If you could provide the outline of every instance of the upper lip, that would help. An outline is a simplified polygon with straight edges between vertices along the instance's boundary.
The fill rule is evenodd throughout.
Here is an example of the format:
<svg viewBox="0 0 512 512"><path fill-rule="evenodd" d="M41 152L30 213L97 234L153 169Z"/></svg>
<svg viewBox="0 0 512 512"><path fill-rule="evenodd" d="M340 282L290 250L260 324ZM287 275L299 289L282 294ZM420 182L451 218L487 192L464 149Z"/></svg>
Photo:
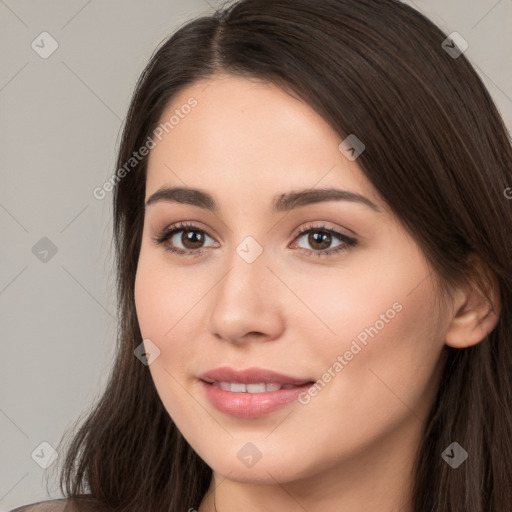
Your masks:
<svg viewBox="0 0 512 512"><path fill-rule="evenodd" d="M209 371L199 376L200 380L211 383L214 382L230 382L251 384L262 383L274 383L283 385L287 384L300 385L313 381L310 379L297 378L282 374L273 371L260 368L250 368L242 370L238 370L228 367L220 367Z"/></svg>

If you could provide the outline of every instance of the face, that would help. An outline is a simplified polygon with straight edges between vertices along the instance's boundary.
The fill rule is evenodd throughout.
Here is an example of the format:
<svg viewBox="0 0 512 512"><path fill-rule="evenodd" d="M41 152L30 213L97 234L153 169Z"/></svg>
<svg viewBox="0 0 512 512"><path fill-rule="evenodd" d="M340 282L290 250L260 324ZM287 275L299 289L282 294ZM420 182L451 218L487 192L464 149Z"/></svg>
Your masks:
<svg viewBox="0 0 512 512"><path fill-rule="evenodd" d="M162 115L164 123L179 109L179 121L156 139L148 163L145 220L135 288L135 299L139 325L149 353L157 347L160 354L148 365L162 403L190 445L215 472L235 480L257 482L301 480L366 459L381 450L416 446L438 382L446 322L437 309L430 268L419 248L353 160L338 148L342 140L310 106L268 83L221 74L212 82L199 82L182 91ZM192 193L153 195L164 188L196 189L211 198L202 202ZM319 189L334 189L352 193L320 200ZM293 388L273 391L272 384L290 383L284 376L295 379ZM236 374L245 369L261 369L280 374L281 378L268 373ZM231 369L227 374L203 375L220 367ZM220 388L202 381L234 382ZM309 192L292 200L289 193Z"/></svg>

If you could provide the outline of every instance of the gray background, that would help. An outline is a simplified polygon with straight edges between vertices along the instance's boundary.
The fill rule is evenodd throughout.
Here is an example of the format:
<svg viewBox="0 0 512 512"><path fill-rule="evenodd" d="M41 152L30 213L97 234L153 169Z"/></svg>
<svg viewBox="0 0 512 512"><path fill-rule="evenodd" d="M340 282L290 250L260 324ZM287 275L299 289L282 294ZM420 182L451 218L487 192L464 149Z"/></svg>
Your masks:
<svg viewBox="0 0 512 512"><path fill-rule="evenodd" d="M47 494L45 472L34 460L45 460L49 453L42 441L56 447L62 435L100 393L112 362L116 330L114 281L111 240L111 192L102 201L92 197L93 188L101 186L114 170L119 131L137 78L156 46L181 24L195 15L211 13L214 0L179 0L155 1L88 0L46 1L0 0L0 165L1 173L0 204L0 318L2 350L0 380L0 511L5 512L26 503L61 497L55 476L58 461L52 465ZM512 0L406 0L438 24L446 34L457 31L470 43L465 53L485 82L510 130L512 123ZM58 42L58 49L44 60L30 45L45 30ZM39 241L45 236L58 251L43 253L49 241ZM37 42L47 50L50 42Z"/></svg>

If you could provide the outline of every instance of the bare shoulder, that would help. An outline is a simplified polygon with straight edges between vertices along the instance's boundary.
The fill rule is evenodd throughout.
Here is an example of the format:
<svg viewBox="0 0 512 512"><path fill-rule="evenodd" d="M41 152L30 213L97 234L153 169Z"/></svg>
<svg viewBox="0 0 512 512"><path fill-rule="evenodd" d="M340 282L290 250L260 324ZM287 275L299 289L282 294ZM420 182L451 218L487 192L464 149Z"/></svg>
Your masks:
<svg viewBox="0 0 512 512"><path fill-rule="evenodd" d="M10 511L11 512L73 512L76 510L70 504L69 500L65 498L60 498L62 499L57 499L38 502L33 503L21 506Z"/></svg>

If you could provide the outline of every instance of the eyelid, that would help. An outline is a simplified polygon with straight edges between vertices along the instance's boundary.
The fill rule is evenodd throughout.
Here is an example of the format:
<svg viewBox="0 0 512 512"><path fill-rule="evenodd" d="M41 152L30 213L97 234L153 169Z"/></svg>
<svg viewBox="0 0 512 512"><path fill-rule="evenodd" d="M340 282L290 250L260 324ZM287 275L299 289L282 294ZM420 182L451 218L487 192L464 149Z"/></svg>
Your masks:
<svg viewBox="0 0 512 512"><path fill-rule="evenodd" d="M219 236L216 231L209 227L207 228L202 222L194 220L179 221L172 223L167 223L161 228L156 230L156 235L151 237L154 240L167 233L171 233L172 231L185 230L194 230L204 232L208 236L213 239L218 240L222 243L222 237Z"/></svg>
<svg viewBox="0 0 512 512"><path fill-rule="evenodd" d="M320 221L314 221L308 222L295 230L294 230L290 236L294 239L298 236L310 230L314 229L323 230L337 234L342 235L349 239L355 239L356 233L348 228L340 227L336 225L332 226L332 222L319 220Z"/></svg>
<svg viewBox="0 0 512 512"><path fill-rule="evenodd" d="M180 221L165 226L157 232L158 233L150 238L156 243L159 244L163 243L174 236L175 233L182 231L200 231L213 240L218 246L220 242L217 242L217 235L211 235L208 229L202 227L200 222L196 221ZM191 252L194 250L189 250L186 252Z"/></svg>
<svg viewBox="0 0 512 512"><path fill-rule="evenodd" d="M358 238L345 234L342 229L329 227L328 222L321 221L317 221L303 226L295 233L291 244L297 244L302 237L311 232L326 232L340 241L339 245L325 249L319 250L309 249L301 247L297 247L302 253L308 256L312 256L329 258L333 258L353 249L359 244Z"/></svg>

